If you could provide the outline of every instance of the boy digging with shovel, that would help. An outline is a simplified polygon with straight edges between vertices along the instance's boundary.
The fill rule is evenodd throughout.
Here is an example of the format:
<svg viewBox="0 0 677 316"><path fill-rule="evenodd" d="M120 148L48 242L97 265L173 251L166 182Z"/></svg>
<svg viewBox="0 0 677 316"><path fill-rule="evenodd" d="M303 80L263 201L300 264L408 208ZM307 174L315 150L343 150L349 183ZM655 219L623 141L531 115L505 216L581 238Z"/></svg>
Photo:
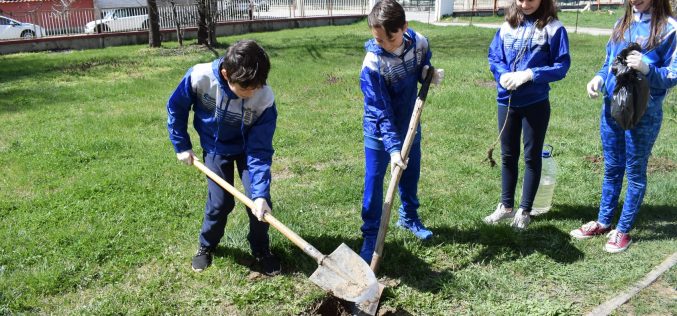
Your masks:
<svg viewBox="0 0 677 316"><path fill-rule="evenodd" d="M432 55L426 38L409 28L402 6L393 0L382 0L376 3L368 17L368 24L374 38L364 43L367 53L363 63L360 78L361 89L364 95L364 116L363 120L366 170L365 174L362 213L363 224L361 228L364 240L359 254L367 263L371 263L380 224L383 200L383 184L387 167L406 169L401 177L399 188L402 205L399 210L398 226L411 232L419 239L426 240L432 238L432 232L421 223L417 210L419 206L417 191L420 169L421 150L420 145L420 125L410 151L408 162L403 161L401 154L402 146L416 101L418 84L426 77ZM443 69L436 69L432 79L432 84L439 84L445 75Z"/></svg>
<svg viewBox="0 0 677 316"><path fill-rule="evenodd" d="M187 129L190 109L194 111L194 126L200 138L205 166L232 185L236 166L247 195L254 201L255 209L246 208L249 219L249 233L247 237L254 257L261 265L263 274L278 275L281 269L279 261L270 251L268 231L269 225L261 220L266 212L271 212L270 190L271 174L270 170L273 154L272 139L276 126L277 114L272 89L265 84L271 65L266 51L253 40L242 40L229 47L224 57L205 64L198 64L190 68L167 103L169 137L177 154L178 159L188 165L192 165L195 158ZM199 248L192 261L192 270L199 272L211 265L213 252L223 235L228 215L234 208L234 197L208 177L208 193L202 227L199 237Z"/></svg>

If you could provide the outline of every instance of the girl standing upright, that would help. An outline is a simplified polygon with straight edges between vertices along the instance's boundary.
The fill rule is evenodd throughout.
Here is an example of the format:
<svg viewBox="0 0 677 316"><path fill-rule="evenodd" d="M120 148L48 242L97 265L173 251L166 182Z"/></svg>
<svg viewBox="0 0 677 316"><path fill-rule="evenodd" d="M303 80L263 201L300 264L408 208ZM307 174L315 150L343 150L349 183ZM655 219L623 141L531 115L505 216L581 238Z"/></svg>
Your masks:
<svg viewBox="0 0 677 316"><path fill-rule="evenodd" d="M613 253L625 251L632 242L629 234L645 194L647 179L646 172L649 156L660 129L662 120L662 104L668 90L677 84L676 32L677 22L673 18L669 0L626 0L625 15L616 23L611 37L606 47L606 60L601 69L587 85L587 91L590 97L597 97L601 88L605 87L600 126L600 132L604 157L605 170L602 185L601 201L597 220L588 223L570 233L574 238L583 239L608 233L609 240L605 246L605 251ZM642 47L641 51L635 50L629 53L625 61L629 67L644 74L649 84L650 95L646 111L637 124L628 130L623 130L611 115L612 92L616 86L616 78L611 72L611 64L621 50L627 47L631 43L637 43ZM624 204L616 229L611 231L611 221L620 196L624 174L627 174L627 189Z"/></svg>
<svg viewBox="0 0 677 316"><path fill-rule="evenodd" d="M526 229L530 221L530 213L541 176L541 155L550 115L549 90L549 83L564 78L570 66L569 46L567 32L557 17L554 0L516 0L506 8L505 21L496 34L489 48L488 58L491 70L497 83L498 124L501 146L502 170L502 196L495 211L483 220L489 224L495 224L502 220L513 219L512 226L518 229ZM523 137L526 170L524 176L522 195L518 210L514 211L514 198L518 175L518 162L520 154L520 136Z"/></svg>

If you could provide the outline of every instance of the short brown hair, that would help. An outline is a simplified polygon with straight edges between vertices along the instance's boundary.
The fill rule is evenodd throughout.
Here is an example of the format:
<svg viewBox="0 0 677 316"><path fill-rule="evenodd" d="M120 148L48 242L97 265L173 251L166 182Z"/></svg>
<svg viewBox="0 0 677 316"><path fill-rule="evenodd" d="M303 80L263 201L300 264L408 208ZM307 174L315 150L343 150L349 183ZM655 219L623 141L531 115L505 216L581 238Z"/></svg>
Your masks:
<svg viewBox="0 0 677 316"><path fill-rule="evenodd" d="M266 84L267 78L271 67L268 55L262 47L254 40L242 40L235 43L228 48L220 68L225 70L227 74L227 80L232 83L238 83L242 88L260 87Z"/></svg>
<svg viewBox="0 0 677 316"><path fill-rule="evenodd" d="M393 0L381 0L375 4L368 16L368 24L369 28L383 28L385 31L387 36L390 37L392 33L396 33L406 25L406 19L403 7L397 2Z"/></svg>

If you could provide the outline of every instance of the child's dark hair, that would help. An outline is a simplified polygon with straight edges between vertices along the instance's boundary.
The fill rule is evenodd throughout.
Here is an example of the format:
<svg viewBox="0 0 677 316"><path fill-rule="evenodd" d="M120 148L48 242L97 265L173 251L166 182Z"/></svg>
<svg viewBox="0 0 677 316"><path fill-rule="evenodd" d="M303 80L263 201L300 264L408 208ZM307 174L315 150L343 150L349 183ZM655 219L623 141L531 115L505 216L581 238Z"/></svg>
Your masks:
<svg viewBox="0 0 677 316"><path fill-rule="evenodd" d="M554 0L541 0L539 7L532 15L537 21L536 26L541 29L554 19L557 19L557 9ZM511 27L516 28L525 20L525 16L521 9L518 6L515 0L512 0L510 5L505 8L505 21L507 21Z"/></svg>
<svg viewBox="0 0 677 316"><path fill-rule="evenodd" d="M381 0L375 4L368 16L368 24L369 28L383 28L387 36L391 38L391 34L396 32L405 27L406 23L405 13L402 6L394 0Z"/></svg>
<svg viewBox="0 0 677 316"><path fill-rule="evenodd" d="M267 78L271 67L268 55L262 47L253 40L241 40L231 45L227 50L220 68L225 70L227 74L227 80L232 83L237 83L243 88L257 88L266 84Z"/></svg>
<svg viewBox="0 0 677 316"><path fill-rule="evenodd" d="M651 25L649 38L643 48L647 50L653 49L660 43L661 35L669 17L673 16L672 8L669 0L653 0L651 4L652 9L651 16ZM631 1L626 1L625 9L625 13L623 17L614 28L612 34L612 40L617 43L624 39L624 35L632 23L633 21L633 10ZM632 39L626 39L629 41Z"/></svg>

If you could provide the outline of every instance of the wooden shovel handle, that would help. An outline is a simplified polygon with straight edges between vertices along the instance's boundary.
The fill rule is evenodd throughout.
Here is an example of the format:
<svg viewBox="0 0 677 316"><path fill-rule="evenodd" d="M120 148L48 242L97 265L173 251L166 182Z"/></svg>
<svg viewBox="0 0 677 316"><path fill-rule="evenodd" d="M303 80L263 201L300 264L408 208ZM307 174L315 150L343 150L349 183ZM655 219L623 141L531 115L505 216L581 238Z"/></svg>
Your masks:
<svg viewBox="0 0 677 316"><path fill-rule="evenodd" d="M265 213L263 219L276 229L283 235L315 260L320 265L325 256L314 247L302 238L279 221L269 213ZM220 186L253 211L256 207L253 201L211 170L202 163L196 159L193 159L193 165Z"/></svg>
<svg viewBox="0 0 677 316"><path fill-rule="evenodd" d="M391 179L384 199L379 229L375 247L370 266L373 272L377 272L382 256L385 238L388 228L391 215L391 209L397 187L402 174L403 170L396 165L391 175ZM434 68L430 66L427 72L426 77L422 85L417 98L403 146L401 152L402 159L406 162L415 137L420 118L434 73Z"/></svg>

